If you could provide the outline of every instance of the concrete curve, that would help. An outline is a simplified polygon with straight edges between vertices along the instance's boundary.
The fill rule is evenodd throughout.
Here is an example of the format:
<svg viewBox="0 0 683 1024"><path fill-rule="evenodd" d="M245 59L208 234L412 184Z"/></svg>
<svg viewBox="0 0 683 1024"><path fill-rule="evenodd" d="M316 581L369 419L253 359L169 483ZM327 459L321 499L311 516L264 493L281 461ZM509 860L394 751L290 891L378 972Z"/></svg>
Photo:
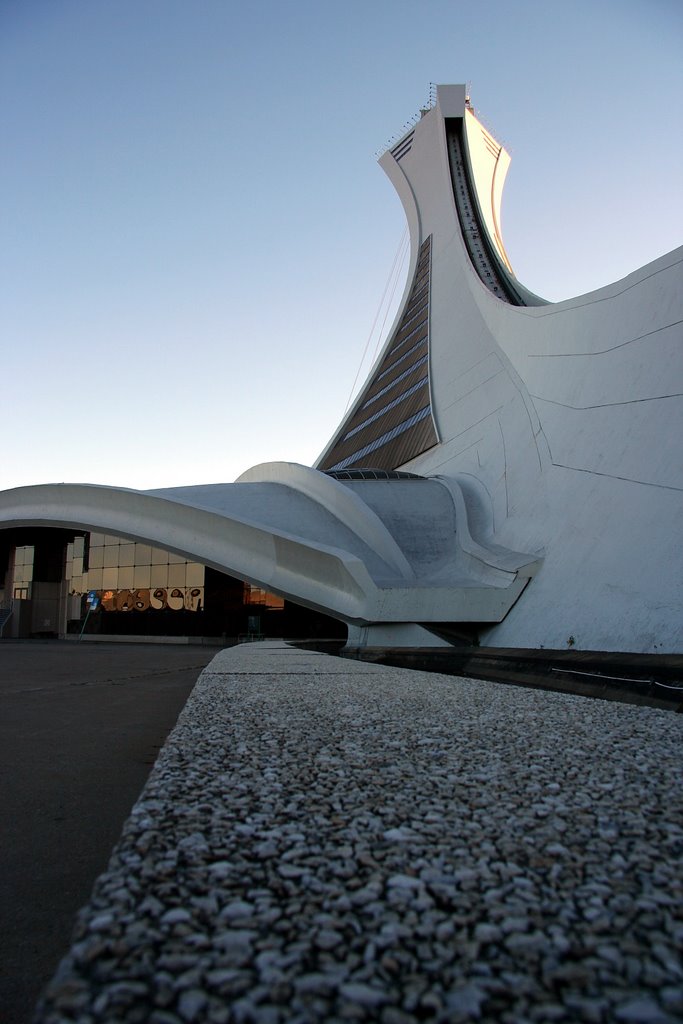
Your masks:
<svg viewBox="0 0 683 1024"><path fill-rule="evenodd" d="M342 522L382 557L386 563L395 569L400 579L414 579L415 573L404 554L379 517L351 490L328 475L300 464L285 462L262 463L249 469L236 480L236 484L252 482L276 482L306 495L324 508Z"/></svg>
<svg viewBox="0 0 683 1024"><path fill-rule="evenodd" d="M231 518L154 495L120 488L82 484L49 484L17 488L0 493L0 526L62 526L82 530L95 530L155 544L219 570L244 579L317 610L348 620L364 620L376 600L376 587L361 560L346 551L315 543L247 521Z"/></svg>

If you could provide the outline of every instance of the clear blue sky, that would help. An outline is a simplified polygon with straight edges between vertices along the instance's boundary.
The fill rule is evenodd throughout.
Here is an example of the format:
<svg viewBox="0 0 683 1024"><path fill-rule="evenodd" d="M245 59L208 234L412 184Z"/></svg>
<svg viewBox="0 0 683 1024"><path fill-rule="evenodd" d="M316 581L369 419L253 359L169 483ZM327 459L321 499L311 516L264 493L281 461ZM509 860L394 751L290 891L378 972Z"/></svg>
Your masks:
<svg viewBox="0 0 683 1024"><path fill-rule="evenodd" d="M468 1L464 0L300 0L239 3L228 0L3 0L0 4L0 200L3 245L0 260L2 420L0 488L52 481L86 481L136 487L228 481L257 462L283 459L312 463L343 413L404 225L402 208L373 155L428 99L430 82L470 82L473 105L513 155L503 206L503 231L518 279L545 298L562 299L614 281L683 242L683 9L677 0Z"/></svg>

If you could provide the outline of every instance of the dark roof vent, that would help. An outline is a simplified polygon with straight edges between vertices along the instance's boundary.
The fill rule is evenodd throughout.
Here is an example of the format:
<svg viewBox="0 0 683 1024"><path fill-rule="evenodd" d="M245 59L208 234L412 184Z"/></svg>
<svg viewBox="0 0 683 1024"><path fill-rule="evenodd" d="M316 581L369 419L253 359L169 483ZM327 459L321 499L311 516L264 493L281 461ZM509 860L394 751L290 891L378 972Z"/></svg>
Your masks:
<svg viewBox="0 0 683 1024"><path fill-rule="evenodd" d="M325 475L327 475L337 480L380 480L403 479L423 480L425 478L413 473L399 471L370 468L353 468L355 469L336 470L326 471Z"/></svg>

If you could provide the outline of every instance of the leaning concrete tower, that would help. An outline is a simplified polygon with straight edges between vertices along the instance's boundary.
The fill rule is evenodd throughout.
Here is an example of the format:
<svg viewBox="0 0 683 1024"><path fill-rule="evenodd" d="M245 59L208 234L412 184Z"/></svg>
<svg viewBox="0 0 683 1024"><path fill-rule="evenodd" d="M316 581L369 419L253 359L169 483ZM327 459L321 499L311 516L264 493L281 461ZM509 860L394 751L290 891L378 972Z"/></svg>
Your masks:
<svg viewBox="0 0 683 1024"><path fill-rule="evenodd" d="M675 251L612 285L565 302L547 303L524 288L514 276L501 236L500 203L510 156L477 119L463 86L438 86L435 106L379 160L402 201L410 231L412 260L405 295L390 337L356 402L317 464L336 475L363 467L405 471L458 483L468 502L472 528L483 544L537 553L540 565L532 582L502 622L483 632L482 641L493 645L565 647L570 640L585 648L619 650L680 650L683 645L683 459L679 451L683 434L683 249Z"/></svg>

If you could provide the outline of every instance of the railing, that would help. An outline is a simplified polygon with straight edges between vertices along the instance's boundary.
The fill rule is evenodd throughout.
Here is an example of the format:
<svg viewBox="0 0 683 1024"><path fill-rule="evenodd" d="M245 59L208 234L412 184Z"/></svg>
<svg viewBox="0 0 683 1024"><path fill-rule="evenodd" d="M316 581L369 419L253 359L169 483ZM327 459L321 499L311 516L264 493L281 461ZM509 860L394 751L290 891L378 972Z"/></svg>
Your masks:
<svg viewBox="0 0 683 1024"><path fill-rule="evenodd" d="M385 144L377 149L374 155L377 160L387 151L396 146L421 119L424 115L436 105L436 87L430 82L430 93L428 102L415 114L407 120L400 130L392 135Z"/></svg>

